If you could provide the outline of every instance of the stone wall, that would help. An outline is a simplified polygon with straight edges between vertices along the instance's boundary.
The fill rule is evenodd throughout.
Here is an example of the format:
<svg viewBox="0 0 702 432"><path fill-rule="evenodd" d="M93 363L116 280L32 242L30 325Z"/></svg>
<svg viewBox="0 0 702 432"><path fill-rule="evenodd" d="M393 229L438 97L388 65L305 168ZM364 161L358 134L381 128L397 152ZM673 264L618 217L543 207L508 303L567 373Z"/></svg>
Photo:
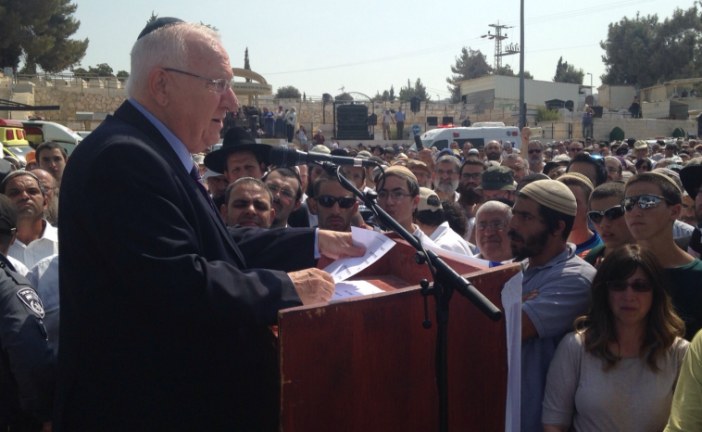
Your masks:
<svg viewBox="0 0 702 432"><path fill-rule="evenodd" d="M59 122L75 130L93 130L106 115L113 112L126 99L126 93L121 82L117 80L99 80L87 82L82 80L70 79L35 80L31 82L13 82L8 78L0 78L0 98L33 105L60 105L59 111L23 112L0 112L1 117L21 119L33 114L39 115L47 120ZM433 127L427 125L427 117L437 117L440 124L444 117L453 117L454 124L458 125L468 115L472 122L485 121L502 121L508 125L515 125L518 117L509 109L498 109L475 113L475 106L430 101L421 105L420 113L409 112L409 103L401 105L406 114L404 141L411 141L411 125L416 124L424 131ZM697 129L694 119L685 121L648 119L634 119L616 115L606 115L605 118L594 119L594 131L596 140L607 140L613 127L618 126L624 130L627 137L647 137L670 136L676 127L681 127L693 135ZM269 97L258 97L254 103L260 108L267 107L272 110L280 106L297 109L299 123L305 126L310 136L314 130L321 129L327 138L334 135L334 104L327 104L324 108L320 100L280 100ZM558 122L539 124L544 130L544 139L581 138L582 134L579 113L563 114ZM369 114L376 113L379 123L384 109L398 110L400 102L390 103L357 102L367 105ZM94 121L82 121L77 118L77 113L94 112ZM380 127L375 126L375 136L382 136ZM534 126L534 120L530 118L530 126Z"/></svg>

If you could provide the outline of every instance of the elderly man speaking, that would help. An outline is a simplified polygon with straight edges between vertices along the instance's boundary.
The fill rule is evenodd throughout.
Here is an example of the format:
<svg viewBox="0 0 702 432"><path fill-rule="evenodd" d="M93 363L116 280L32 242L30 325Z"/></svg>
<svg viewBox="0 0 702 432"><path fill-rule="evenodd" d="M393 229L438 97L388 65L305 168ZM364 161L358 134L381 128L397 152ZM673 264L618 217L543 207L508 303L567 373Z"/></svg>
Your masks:
<svg viewBox="0 0 702 432"><path fill-rule="evenodd" d="M70 431L249 431L278 431L279 393L276 353L269 325L274 323L280 308L329 300L334 289L331 275L311 267L319 253L332 257L363 254L362 248L352 246L351 234L319 231L254 230L232 239L199 180L191 155L205 150L218 141L226 112L238 109L238 102L230 84L233 75L228 56L213 29L171 18L158 18L144 29L133 46L127 100L80 144L69 160L63 177L59 227L60 249L61 322L56 429ZM289 273L266 269L273 265L296 270ZM283 253L293 248L301 253Z"/></svg>

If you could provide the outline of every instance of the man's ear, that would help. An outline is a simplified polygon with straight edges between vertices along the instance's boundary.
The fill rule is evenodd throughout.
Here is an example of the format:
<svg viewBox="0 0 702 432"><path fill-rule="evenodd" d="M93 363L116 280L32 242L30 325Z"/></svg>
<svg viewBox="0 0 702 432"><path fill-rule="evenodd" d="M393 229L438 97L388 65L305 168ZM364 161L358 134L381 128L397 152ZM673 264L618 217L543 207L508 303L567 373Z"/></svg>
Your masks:
<svg viewBox="0 0 702 432"><path fill-rule="evenodd" d="M166 106L169 101L168 89L169 77L166 70L159 68L155 68L149 73L148 80L148 89L150 93L160 106Z"/></svg>
<svg viewBox="0 0 702 432"><path fill-rule="evenodd" d="M318 215L318 205L317 200L311 197L308 197L307 201L306 201L308 209L311 214Z"/></svg>
<svg viewBox="0 0 702 432"><path fill-rule="evenodd" d="M228 216L228 212L227 203L224 203L220 205L219 211L222 218L226 221Z"/></svg>
<svg viewBox="0 0 702 432"><path fill-rule="evenodd" d="M421 196L417 195L416 196L412 198L413 213L417 210L419 201L420 201L420 197Z"/></svg>
<svg viewBox="0 0 702 432"><path fill-rule="evenodd" d="M556 237L561 238L566 226L565 221L561 220L559 220L556 225L551 231L552 236Z"/></svg>
<svg viewBox="0 0 702 432"><path fill-rule="evenodd" d="M676 204L672 205L669 205L669 209L671 214L671 218L674 220L679 219L682 209L682 205L680 204Z"/></svg>

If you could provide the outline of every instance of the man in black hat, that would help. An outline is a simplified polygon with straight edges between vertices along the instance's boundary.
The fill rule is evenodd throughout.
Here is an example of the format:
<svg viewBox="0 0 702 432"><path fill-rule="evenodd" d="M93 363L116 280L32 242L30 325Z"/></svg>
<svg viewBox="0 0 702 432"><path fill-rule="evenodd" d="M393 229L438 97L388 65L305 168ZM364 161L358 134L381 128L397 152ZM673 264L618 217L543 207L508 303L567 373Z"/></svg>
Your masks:
<svg viewBox="0 0 702 432"><path fill-rule="evenodd" d="M267 161L270 150L270 146L263 144L257 144L248 132L242 128L238 127L233 127L227 131L221 148L210 153L205 158L205 165L211 170L218 173L223 173L230 184L241 177L249 177L261 179L266 170Z"/></svg>

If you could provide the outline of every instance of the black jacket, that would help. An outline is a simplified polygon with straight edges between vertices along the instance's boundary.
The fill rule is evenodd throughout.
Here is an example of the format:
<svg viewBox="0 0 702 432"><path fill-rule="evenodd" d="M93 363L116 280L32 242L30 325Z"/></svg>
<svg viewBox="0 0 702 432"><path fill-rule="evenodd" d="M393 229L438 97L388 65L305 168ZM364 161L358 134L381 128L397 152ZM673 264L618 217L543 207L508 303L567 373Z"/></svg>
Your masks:
<svg viewBox="0 0 702 432"><path fill-rule="evenodd" d="M54 392L56 359L53 351L49 345L47 333L43 323L44 311L39 297L26 279L15 271L5 257L0 253L0 430L37 430L42 422L51 420Z"/></svg>
<svg viewBox="0 0 702 432"><path fill-rule="evenodd" d="M246 233L236 243L160 132L127 101L74 150L62 179L59 232L61 317L57 411L55 426L56 431L225 430L277 430L279 391L275 345L268 326L276 321L278 309L301 304L288 275L281 271L251 269L247 262L270 268L279 260L296 263L286 266L300 268L313 265L313 231ZM296 244L294 255L286 245Z"/></svg>

